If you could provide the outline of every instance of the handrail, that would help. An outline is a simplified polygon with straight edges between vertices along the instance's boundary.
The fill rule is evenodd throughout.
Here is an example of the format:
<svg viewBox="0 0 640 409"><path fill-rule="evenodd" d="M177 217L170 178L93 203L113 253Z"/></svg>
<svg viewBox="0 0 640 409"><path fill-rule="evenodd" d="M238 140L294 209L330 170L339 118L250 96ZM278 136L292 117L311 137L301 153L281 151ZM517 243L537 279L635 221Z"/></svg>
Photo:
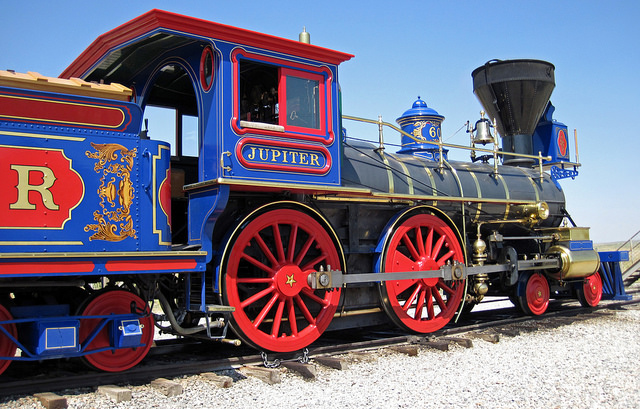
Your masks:
<svg viewBox="0 0 640 409"><path fill-rule="evenodd" d="M369 119L346 115L342 115L343 120L344 119L386 126L410 138L419 143L426 143L440 147L461 149L471 151L476 151L489 153L493 153L493 150L488 149L447 143L439 141L438 142L419 139L412 135L404 131L400 128L390 123L379 120L375 120ZM522 154L502 151L501 155L535 159L540 159L548 161L552 159L550 156L546 156Z"/></svg>
<svg viewBox="0 0 640 409"><path fill-rule="evenodd" d="M620 246L615 250L618 251L620 250L633 240L634 238L640 234L640 230L639 230L626 241Z"/></svg>
<svg viewBox="0 0 640 409"><path fill-rule="evenodd" d="M633 240L636 236L640 235L640 229L621 245L615 250L618 251L628 246L629 261L620 262L620 267L622 271L623 278L634 272L638 264L636 257L638 254L638 248L640 248L640 240L634 246Z"/></svg>
<svg viewBox="0 0 640 409"><path fill-rule="evenodd" d="M510 156L515 157L533 159L537 161L541 179L543 176L543 166L542 161L549 161L553 158L549 156L542 156L540 152L538 155L532 155L501 151L499 153L495 147L496 143L494 143L494 149L479 148L474 146L468 146L446 143L442 142L440 138L438 141L432 141L419 139L391 123L382 121L382 117L380 115L377 120L370 119L347 115L342 115L342 119L350 120L358 122L369 123L377 125L379 129L379 146L378 150L384 151L384 144L382 134L383 125L388 127L413 140L418 143L424 143L436 146L440 151L440 168L444 167L442 149L445 148L460 149L475 152L482 152L492 154L494 159L494 173L498 174L497 161L498 155ZM578 162L569 164L577 167L581 166Z"/></svg>

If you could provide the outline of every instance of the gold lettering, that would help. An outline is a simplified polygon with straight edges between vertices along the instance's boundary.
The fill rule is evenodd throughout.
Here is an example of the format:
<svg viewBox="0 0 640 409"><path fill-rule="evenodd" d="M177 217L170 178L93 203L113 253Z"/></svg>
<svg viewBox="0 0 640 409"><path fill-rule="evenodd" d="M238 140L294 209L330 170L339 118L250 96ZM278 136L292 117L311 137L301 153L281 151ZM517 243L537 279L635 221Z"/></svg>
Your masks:
<svg viewBox="0 0 640 409"><path fill-rule="evenodd" d="M300 152L300 164L303 165L308 165L308 158L309 154L305 152Z"/></svg>
<svg viewBox="0 0 640 409"><path fill-rule="evenodd" d="M29 192L33 191L37 192L41 195L44 206L50 210L58 210L59 206L54 203L52 194L50 190L56 180L53 172L49 167L35 166L11 165L10 168L18 173L18 183L16 187L18 191L18 197L16 202L10 205L10 209L29 210L36 209L36 205L29 202ZM30 185L29 180L30 172L41 172L43 181L41 185Z"/></svg>
<svg viewBox="0 0 640 409"><path fill-rule="evenodd" d="M251 147L250 150L251 148L251 153L246 157L250 160L256 159L255 158L255 147Z"/></svg>
<svg viewBox="0 0 640 409"><path fill-rule="evenodd" d="M292 162L293 164L297 164L297 155L299 155L299 153L294 151L290 152L290 153L292 157Z"/></svg>
<svg viewBox="0 0 640 409"><path fill-rule="evenodd" d="M310 162L312 166L315 166L320 167L319 161L319 157L317 154L313 153L314 154L310 154Z"/></svg>
<svg viewBox="0 0 640 409"><path fill-rule="evenodd" d="M281 156L281 152L280 151L275 149L271 149L272 154L272 158L271 161L273 162L277 162L277 159Z"/></svg>
<svg viewBox="0 0 640 409"><path fill-rule="evenodd" d="M263 161L267 161L268 159L268 152L266 149L262 148L258 148L259 152L260 160ZM263 153L265 154L263 158Z"/></svg>
<svg viewBox="0 0 640 409"><path fill-rule="evenodd" d="M288 163L287 156L290 152L285 150L282 151L283 157L283 161L281 162L285 163Z"/></svg>

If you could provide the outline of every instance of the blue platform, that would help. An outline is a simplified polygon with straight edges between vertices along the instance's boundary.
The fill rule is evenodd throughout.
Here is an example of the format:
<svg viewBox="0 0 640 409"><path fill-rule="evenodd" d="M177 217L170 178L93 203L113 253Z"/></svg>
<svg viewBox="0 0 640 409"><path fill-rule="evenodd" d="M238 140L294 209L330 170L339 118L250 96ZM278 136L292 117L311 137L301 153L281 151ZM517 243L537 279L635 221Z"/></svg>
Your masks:
<svg viewBox="0 0 640 409"><path fill-rule="evenodd" d="M604 251L599 253L601 263L599 271L603 282L603 299L618 300L631 300L632 296L626 294L622 277L622 273L620 267L620 262L627 261L629 260L629 256L628 251Z"/></svg>

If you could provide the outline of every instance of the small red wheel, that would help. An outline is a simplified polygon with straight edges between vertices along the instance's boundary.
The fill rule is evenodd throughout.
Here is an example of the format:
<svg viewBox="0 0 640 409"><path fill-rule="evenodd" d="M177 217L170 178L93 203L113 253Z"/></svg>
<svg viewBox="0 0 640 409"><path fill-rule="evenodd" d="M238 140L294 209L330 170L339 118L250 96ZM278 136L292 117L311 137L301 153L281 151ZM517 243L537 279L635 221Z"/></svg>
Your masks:
<svg viewBox="0 0 640 409"><path fill-rule="evenodd" d="M0 357L14 357L17 348L14 342L2 331L0 331ZM0 305L0 321L12 320L13 318L8 310L4 306ZM4 329L15 338L17 337L17 332L15 324L3 324ZM0 375L5 371L12 361L10 360L0 360Z"/></svg>
<svg viewBox="0 0 640 409"><path fill-rule="evenodd" d="M550 295L550 291L548 282L544 275L540 273L532 273L527 280L524 295L518 296L518 300L521 307L524 312L529 315L541 315L547 310L549 303Z"/></svg>
<svg viewBox="0 0 640 409"><path fill-rule="evenodd" d="M337 308L341 293L339 288L332 291L311 289L307 283L307 276L321 267L325 268L342 269L342 263L334 242L325 227L308 214L290 208L277 208L254 216L240 226L227 245L228 252L220 269L224 271L223 298L225 304L235 307L231 322L233 330L245 342L259 349L277 352L290 352L304 348L317 339L329 325Z"/></svg>
<svg viewBox="0 0 640 409"><path fill-rule="evenodd" d="M387 281L382 283L380 289L385 311L396 324L406 329L420 333L429 333L444 327L454 315L460 304L464 289L464 280L456 281L445 281L440 278L426 278L422 279ZM381 265L382 272L404 272L437 270L446 263L456 261L464 264L463 252L455 233L444 221L431 214L417 214L403 221L395 230L382 254L383 259Z"/></svg>
<svg viewBox="0 0 640 409"><path fill-rule="evenodd" d="M603 283L599 271L590 276L586 277L581 288L578 288L577 292L577 296L580 303L583 307L594 307L598 305L602 298L603 288Z"/></svg>
<svg viewBox="0 0 640 409"><path fill-rule="evenodd" d="M88 363L98 369L109 372L118 372L131 368L140 362L147 354L152 344L154 336L154 321L151 315L138 318L142 327L142 338L140 342L145 346L134 348L128 348L98 352L84 356ZM120 290L102 292L91 300L81 315L88 316L95 315L128 314L132 313L132 304L135 305L136 312L144 311L147 307L146 303L139 297L131 292ZM106 325L88 345L87 351L110 347L109 325ZM86 339L101 321L100 319L82 319L79 331L81 343Z"/></svg>

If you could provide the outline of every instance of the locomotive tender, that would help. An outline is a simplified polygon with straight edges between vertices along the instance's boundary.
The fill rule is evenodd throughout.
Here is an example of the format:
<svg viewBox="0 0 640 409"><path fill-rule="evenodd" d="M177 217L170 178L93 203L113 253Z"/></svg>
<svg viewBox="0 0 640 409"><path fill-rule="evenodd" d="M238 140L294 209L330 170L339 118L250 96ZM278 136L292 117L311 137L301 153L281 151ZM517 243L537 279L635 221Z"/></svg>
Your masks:
<svg viewBox="0 0 640 409"><path fill-rule="evenodd" d="M100 370L121 371L140 363L152 345L155 325L173 334L237 343L228 328L242 341L264 351L289 352L304 349L328 329L342 329L391 322L416 333L434 332L490 294L507 295L528 314L543 314L551 297L576 296L586 305L597 306L603 291L598 258L586 229L561 225L568 216L558 178L576 176L578 164L570 162L566 126L552 119L553 107L548 101L554 85L554 66L537 60L491 61L473 72L474 90L493 122L483 117L471 129L471 162L448 161L447 150L460 147L441 143L440 126L444 118L419 98L397 121L401 128L376 120L381 138L378 145L346 137L343 121L340 104L338 66L354 56L309 44L304 32L300 41L288 40L154 9L97 38L58 78L1 71L0 79L0 374L13 361L80 356ZM145 111L154 107L172 120L171 141L156 141L153 121L143 126ZM382 142L382 129L389 126L402 133L402 149L389 153ZM196 138L190 137L188 124L195 124ZM498 150L496 129L504 139Z"/></svg>

